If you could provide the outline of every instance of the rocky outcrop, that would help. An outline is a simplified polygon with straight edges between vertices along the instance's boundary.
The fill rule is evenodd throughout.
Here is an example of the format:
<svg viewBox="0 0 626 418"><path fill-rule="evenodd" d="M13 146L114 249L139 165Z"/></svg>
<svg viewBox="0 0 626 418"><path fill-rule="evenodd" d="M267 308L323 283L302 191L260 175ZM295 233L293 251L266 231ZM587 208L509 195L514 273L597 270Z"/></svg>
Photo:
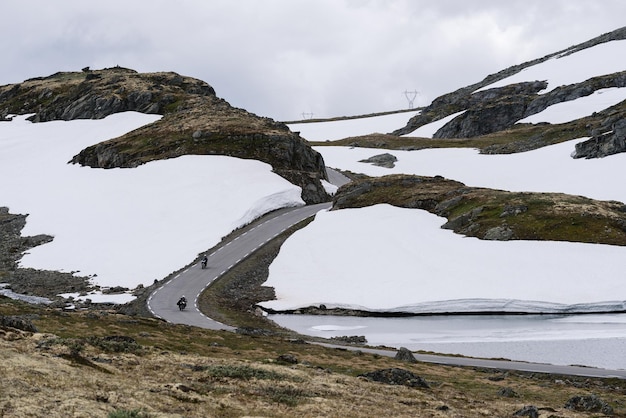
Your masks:
<svg viewBox="0 0 626 418"><path fill-rule="evenodd" d="M614 87L626 87L626 71L613 74L592 78L583 82L565 86L558 87L545 94L538 94L547 87L546 81L538 81L522 83L476 92L466 97L461 97L457 102L445 105L453 109L457 112L464 111L433 134L433 138L471 138L505 130L514 126L519 120L538 113L555 104L573 100L593 94L597 90ZM432 122L432 115L440 113L442 117L447 116L446 112L441 112L438 101L436 101L415 118L415 122L420 125Z"/></svg>
<svg viewBox="0 0 626 418"><path fill-rule="evenodd" d="M100 119L117 112L130 111L163 115L163 119L125 135L87 148L71 159L73 163L102 168L134 167L153 160L172 158L187 154L213 154L260 160L271 165L276 173L302 188L302 199L308 203L318 203L330 199L321 183L327 176L322 157L301 138L284 124L233 107L224 100L217 97L213 88L205 82L173 73L140 73L124 68L116 67L97 71L85 69L81 72L57 73L47 77L30 79L22 83L0 87L0 116L34 113L29 120L36 122L55 120Z"/></svg>
<svg viewBox="0 0 626 418"><path fill-rule="evenodd" d="M547 87L547 83L540 81L521 83L474 93L467 100L464 114L458 116L438 130L432 138L469 138L487 134L507 129L519 120L524 117L526 110L539 92Z"/></svg>
<svg viewBox="0 0 626 418"><path fill-rule="evenodd" d="M59 72L47 77L40 77L27 80L22 83L0 87L0 115L35 113L28 119L34 122L58 120L91 119L100 119L115 113L127 111L136 111L149 114L164 114L172 110L176 104L188 95L214 96L215 92L211 86L200 80L181 76L172 72L141 74L133 70L120 67L93 71L85 69L81 72Z"/></svg>
<svg viewBox="0 0 626 418"><path fill-rule="evenodd" d="M441 227L464 235L486 240L541 240L601 243L626 246L626 204L614 201L598 201L579 196L554 193L518 193L492 189L469 187L462 183L440 177L426 177L403 175L390 175L381 177L357 179L339 188L333 199L333 209L356 208L385 204L406 208L422 209L448 219Z"/></svg>
<svg viewBox="0 0 626 418"><path fill-rule="evenodd" d="M575 158L600 158L619 153L626 152L626 119L622 119L614 120L611 118L606 120L601 129L597 129L591 138L575 145L575 150L571 157Z"/></svg>
<svg viewBox="0 0 626 418"><path fill-rule="evenodd" d="M604 42L626 39L626 28L622 28L586 42L556 53L506 69L498 73L490 75L480 82L457 90L436 99L408 122L406 126L392 133L392 135L404 135L412 132L419 127L457 113L463 112L447 123L434 134L432 138L445 139L473 138L512 129L519 120L542 111L549 106L587 96L601 89L615 87L626 87L626 71L595 77L580 83L558 87L545 94L539 93L547 87L546 81L539 80L483 90L495 82L517 73L524 69L548 60L568 55ZM551 132L549 127L536 130L525 137L516 138L510 135L510 139L481 149L482 153L503 153L522 152L565 140L589 136L589 132L599 127L601 120L607 118L611 112L599 112L576 126L557 132ZM594 138L587 144L582 145L576 152L576 157L592 158L618 152L623 152L622 141L618 135L604 138ZM620 108L617 118L626 119L626 105Z"/></svg>

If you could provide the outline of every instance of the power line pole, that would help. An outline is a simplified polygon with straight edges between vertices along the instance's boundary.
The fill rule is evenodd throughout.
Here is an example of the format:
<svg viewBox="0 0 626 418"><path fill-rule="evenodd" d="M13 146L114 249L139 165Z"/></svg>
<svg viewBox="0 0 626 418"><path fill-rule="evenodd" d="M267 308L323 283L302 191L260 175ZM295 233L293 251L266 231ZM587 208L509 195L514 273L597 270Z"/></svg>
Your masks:
<svg viewBox="0 0 626 418"><path fill-rule="evenodd" d="M415 90L411 91L405 90L403 93L406 98L408 101L409 105L409 109L413 109L414 107L414 101L417 96L419 93L419 92Z"/></svg>

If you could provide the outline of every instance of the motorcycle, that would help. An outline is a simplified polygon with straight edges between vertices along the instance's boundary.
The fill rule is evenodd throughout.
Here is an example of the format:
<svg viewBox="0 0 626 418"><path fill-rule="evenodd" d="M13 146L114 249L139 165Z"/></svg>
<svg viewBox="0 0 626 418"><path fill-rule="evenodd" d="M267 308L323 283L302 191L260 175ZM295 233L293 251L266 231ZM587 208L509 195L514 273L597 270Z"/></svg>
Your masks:
<svg viewBox="0 0 626 418"><path fill-rule="evenodd" d="M180 311L183 311L186 307L186 301L182 299L177 302L177 306L178 305Z"/></svg>
<svg viewBox="0 0 626 418"><path fill-rule="evenodd" d="M206 269L207 265L207 260L205 259L203 259L201 263L201 269Z"/></svg>

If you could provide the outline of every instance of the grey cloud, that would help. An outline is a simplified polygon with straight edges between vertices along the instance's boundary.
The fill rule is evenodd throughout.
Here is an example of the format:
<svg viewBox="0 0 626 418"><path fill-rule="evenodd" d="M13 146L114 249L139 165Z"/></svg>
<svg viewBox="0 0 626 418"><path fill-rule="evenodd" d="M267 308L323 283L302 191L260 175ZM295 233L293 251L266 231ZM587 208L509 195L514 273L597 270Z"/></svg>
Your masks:
<svg viewBox="0 0 626 418"><path fill-rule="evenodd" d="M420 1L284 0L153 1L148 3L117 0L103 2L24 0L3 5L3 15L12 17L0 28L5 58L0 73L0 84L12 83L62 70L77 70L88 65L95 68L119 65L142 71L174 71L205 80L214 87L219 95L236 106L277 119L295 119L303 112L312 112L321 117L389 110L407 106L402 90L420 90L419 101L424 104L441 94L480 80L490 73L559 50L622 26L621 17L626 11L626 3L621 0L594 2L583 0L528 0L467 2L460 0Z"/></svg>

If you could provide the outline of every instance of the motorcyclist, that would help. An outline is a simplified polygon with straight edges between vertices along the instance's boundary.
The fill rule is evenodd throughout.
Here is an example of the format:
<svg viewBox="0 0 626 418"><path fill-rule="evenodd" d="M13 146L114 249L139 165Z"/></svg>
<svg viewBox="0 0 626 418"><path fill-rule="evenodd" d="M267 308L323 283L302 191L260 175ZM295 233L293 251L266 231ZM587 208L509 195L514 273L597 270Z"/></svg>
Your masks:
<svg viewBox="0 0 626 418"><path fill-rule="evenodd" d="M203 257L201 262L203 270L205 268L206 268L208 261L208 259L206 255L203 256L205 257Z"/></svg>
<svg viewBox="0 0 626 418"><path fill-rule="evenodd" d="M177 304L180 310L182 310L186 307L187 301L184 295L178 300Z"/></svg>

